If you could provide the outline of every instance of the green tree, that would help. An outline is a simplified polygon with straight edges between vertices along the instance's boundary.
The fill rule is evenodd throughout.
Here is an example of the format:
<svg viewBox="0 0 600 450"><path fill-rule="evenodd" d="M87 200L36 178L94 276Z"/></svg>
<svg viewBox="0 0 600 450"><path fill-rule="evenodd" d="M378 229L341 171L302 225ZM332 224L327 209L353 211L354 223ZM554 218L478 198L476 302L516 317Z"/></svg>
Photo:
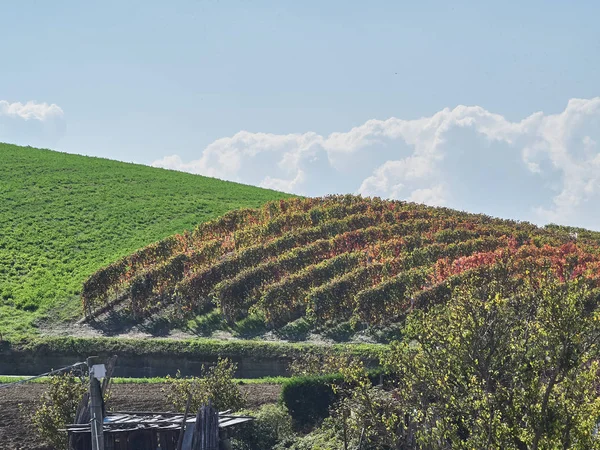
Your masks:
<svg viewBox="0 0 600 450"><path fill-rule="evenodd" d="M600 413L598 394L598 345L600 338L599 292L583 277L562 283L551 273L526 274L516 281L501 267L491 272L482 273L456 290L447 305L433 307L428 312L415 312L408 320L404 342L394 344L384 363L397 379L395 395L404 412L404 421L409 432L396 447L400 448L414 440L414 446L421 448L510 448L528 450L570 448L600 448L600 442L595 430Z"/></svg>
<svg viewBox="0 0 600 450"><path fill-rule="evenodd" d="M178 371L176 377L167 377L167 385L163 390L166 394L167 400L172 403L177 410L181 411L185 410L188 397L190 397L190 411L196 411L210 400L217 410L238 410L244 407L245 399L233 377L237 366L228 359L219 359L217 364L208 368L202 367L202 377L183 378Z"/></svg>
<svg viewBox="0 0 600 450"><path fill-rule="evenodd" d="M66 432L59 430L64 430L66 425L74 422L77 408L87 390L87 385L78 378L71 374L64 374L50 377L49 382L49 388L42 398L42 404L33 414L31 418L32 422L40 436L54 448L59 449L67 448L68 441Z"/></svg>

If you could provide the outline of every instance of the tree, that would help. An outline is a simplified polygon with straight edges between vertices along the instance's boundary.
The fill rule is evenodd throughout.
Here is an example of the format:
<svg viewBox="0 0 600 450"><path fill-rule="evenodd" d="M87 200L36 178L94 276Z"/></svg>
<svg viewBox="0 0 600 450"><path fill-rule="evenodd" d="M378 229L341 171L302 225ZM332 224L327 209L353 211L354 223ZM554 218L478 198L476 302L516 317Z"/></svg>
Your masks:
<svg viewBox="0 0 600 450"><path fill-rule="evenodd" d="M186 406L188 397L190 396L190 411L196 411L210 400L216 409L223 411L228 409L239 410L245 406L245 398L233 378L237 365L233 363L227 358L223 359L219 358L217 364L206 369L203 365L201 377L182 378L178 372L175 378L167 377L167 385L163 390L166 394L167 400L172 403L177 410L184 411Z"/></svg>
<svg viewBox="0 0 600 450"><path fill-rule="evenodd" d="M67 424L73 423L78 406L87 390L87 385L74 375L70 374L56 375L49 378L49 390L43 394L41 406L35 411L31 417L32 422L40 436L46 441L51 444L53 448L60 449L66 448L68 441L66 432L59 430L64 430Z"/></svg>
<svg viewBox="0 0 600 450"><path fill-rule="evenodd" d="M397 381L394 395L404 411L406 424L415 431L416 445L421 448L507 448L534 450L545 448L600 448L600 442L595 430L600 414L598 364L598 346L600 338L599 292L589 280L580 277L563 282L551 272L529 272L518 278L510 277L506 268L498 267L478 274L457 289L448 304L434 307L427 311L415 312L408 320L404 341L393 345L384 362Z"/></svg>

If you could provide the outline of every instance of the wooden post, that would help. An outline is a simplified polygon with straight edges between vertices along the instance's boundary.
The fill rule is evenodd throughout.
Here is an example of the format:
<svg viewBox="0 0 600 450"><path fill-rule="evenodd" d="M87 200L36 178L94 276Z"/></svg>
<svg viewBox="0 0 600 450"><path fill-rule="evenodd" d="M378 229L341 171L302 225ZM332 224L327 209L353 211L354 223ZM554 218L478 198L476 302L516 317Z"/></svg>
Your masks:
<svg viewBox="0 0 600 450"><path fill-rule="evenodd" d="M343 418L343 432L344 450L348 450L347 429L348 411L345 404L344 404L342 416Z"/></svg>
<svg viewBox="0 0 600 450"><path fill-rule="evenodd" d="M212 407L212 403L209 399L208 405L201 406L197 413L191 449L194 450L216 450L219 445L219 435L218 422L219 418L218 411Z"/></svg>
<svg viewBox="0 0 600 450"><path fill-rule="evenodd" d="M103 404L100 382L94 375L93 370L94 365L100 364L100 361L98 357L88 357L87 361L89 376L90 411L91 418L90 423L92 450L104 450L103 419L102 402Z"/></svg>
<svg viewBox="0 0 600 450"><path fill-rule="evenodd" d="M110 385L111 378L115 368L117 359L117 355L113 355L106 363L106 375L102 381L101 390L103 398L106 398Z"/></svg>
<svg viewBox="0 0 600 450"><path fill-rule="evenodd" d="M181 450L184 436L186 428L186 422L189 411L190 404L192 395L191 391L189 392L184 415L182 420L180 432L178 439L176 450Z"/></svg>
<svg viewBox="0 0 600 450"><path fill-rule="evenodd" d="M358 445L357 450L361 450L362 448L362 444L364 436L365 430L364 426L361 431L361 432Z"/></svg>

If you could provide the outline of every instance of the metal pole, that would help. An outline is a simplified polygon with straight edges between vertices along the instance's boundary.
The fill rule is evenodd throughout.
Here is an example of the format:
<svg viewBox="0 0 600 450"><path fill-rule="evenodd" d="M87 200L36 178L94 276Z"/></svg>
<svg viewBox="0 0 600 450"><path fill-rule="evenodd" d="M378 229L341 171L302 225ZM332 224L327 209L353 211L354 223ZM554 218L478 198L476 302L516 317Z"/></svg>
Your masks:
<svg viewBox="0 0 600 450"><path fill-rule="evenodd" d="M104 450L103 423L102 398L102 394L99 380L94 376L93 369L93 365L100 364L99 357L88 357L87 362L89 375L90 411L91 421L90 425L92 450Z"/></svg>
<svg viewBox="0 0 600 450"><path fill-rule="evenodd" d="M26 379L14 382L4 384L0 384L0 389L15 386L32 381L33 380L38 379L42 377L50 376L68 371L85 365L87 364L83 362L79 362L69 366L68 366L35 376L30 377Z"/></svg>

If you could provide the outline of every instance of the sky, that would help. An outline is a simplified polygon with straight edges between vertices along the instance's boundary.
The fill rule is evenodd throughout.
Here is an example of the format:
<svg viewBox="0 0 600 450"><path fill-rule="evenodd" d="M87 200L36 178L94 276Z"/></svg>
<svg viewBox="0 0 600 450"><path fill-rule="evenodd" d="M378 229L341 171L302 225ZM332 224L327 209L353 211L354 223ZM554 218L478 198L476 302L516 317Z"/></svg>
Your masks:
<svg viewBox="0 0 600 450"><path fill-rule="evenodd" d="M0 141L169 168L307 195L350 193L414 201L542 224L553 222L600 230L600 2L594 1L361 1L127 1L79 2L0 2Z"/></svg>

